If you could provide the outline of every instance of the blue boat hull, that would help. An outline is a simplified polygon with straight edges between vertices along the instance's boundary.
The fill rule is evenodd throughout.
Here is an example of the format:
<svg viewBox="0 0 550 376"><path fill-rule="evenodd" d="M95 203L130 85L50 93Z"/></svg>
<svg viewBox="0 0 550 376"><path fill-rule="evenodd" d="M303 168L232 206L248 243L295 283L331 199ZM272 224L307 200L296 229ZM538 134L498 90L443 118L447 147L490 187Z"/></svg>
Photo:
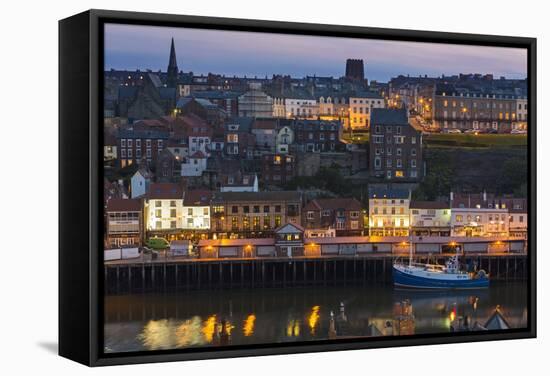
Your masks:
<svg viewBox="0 0 550 376"><path fill-rule="evenodd" d="M489 278L468 279L452 281L454 280L439 280L411 275L402 272L393 268L393 275L394 285L408 288L431 289L480 289L489 287Z"/></svg>

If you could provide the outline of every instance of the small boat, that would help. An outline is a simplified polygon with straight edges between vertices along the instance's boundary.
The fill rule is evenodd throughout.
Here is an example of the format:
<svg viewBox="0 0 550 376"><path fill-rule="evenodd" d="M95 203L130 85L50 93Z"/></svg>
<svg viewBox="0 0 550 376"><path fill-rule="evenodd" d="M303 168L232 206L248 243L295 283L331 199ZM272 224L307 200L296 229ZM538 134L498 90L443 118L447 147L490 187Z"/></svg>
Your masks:
<svg viewBox="0 0 550 376"><path fill-rule="evenodd" d="M458 253L459 248L457 248L457 254L450 258L444 265L416 263L412 262L412 240L409 244L409 263L394 262L393 267L393 278L395 286L410 288L427 289L480 289L489 287L489 275L483 270L472 272L461 271Z"/></svg>

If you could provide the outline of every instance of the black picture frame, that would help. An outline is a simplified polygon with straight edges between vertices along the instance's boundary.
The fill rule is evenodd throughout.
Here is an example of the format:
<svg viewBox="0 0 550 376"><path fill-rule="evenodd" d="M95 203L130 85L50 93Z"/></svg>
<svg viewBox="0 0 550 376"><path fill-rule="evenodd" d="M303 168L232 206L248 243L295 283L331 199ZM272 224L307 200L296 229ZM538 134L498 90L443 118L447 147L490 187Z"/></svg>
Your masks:
<svg viewBox="0 0 550 376"><path fill-rule="evenodd" d="M536 39L531 38L435 32L284 22L97 10L90 10L59 21L59 355L90 366L251 356L436 344L528 338L536 337L536 94ZM146 25L176 26L211 29L376 39L526 48L528 52L528 166L529 170L528 193L529 246L528 255L528 328L478 333L474 332L370 339L342 339L311 342L228 347L104 354L102 339L103 290L102 285L103 266L101 249L103 220L102 183L102 125L103 24L107 22Z"/></svg>

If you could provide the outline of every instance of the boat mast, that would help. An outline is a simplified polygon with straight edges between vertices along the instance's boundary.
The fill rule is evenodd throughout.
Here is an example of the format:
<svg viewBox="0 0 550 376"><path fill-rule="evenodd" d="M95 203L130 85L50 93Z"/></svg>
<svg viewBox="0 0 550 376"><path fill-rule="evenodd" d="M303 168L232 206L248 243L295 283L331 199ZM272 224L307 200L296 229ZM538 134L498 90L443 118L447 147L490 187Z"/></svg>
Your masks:
<svg viewBox="0 0 550 376"><path fill-rule="evenodd" d="M408 213L409 221L408 226L409 224L409 267L413 266L412 265L412 255L413 251L412 240L412 226L411 219L410 200L410 193L409 195L409 209Z"/></svg>

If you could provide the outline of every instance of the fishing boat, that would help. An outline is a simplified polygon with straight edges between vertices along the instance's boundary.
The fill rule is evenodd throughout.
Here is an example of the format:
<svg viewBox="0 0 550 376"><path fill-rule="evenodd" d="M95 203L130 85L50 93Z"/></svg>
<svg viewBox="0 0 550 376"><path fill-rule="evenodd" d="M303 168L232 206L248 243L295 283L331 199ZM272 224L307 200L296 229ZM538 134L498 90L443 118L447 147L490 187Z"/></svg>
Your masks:
<svg viewBox="0 0 550 376"><path fill-rule="evenodd" d="M393 265L393 278L395 286L410 288L425 289L480 289L489 287L489 275L483 270L471 272L462 271L460 268L459 255L459 247L456 247L456 254L449 259L444 265L416 263L412 261L412 241L409 241L409 259L408 263L399 262L398 259Z"/></svg>

